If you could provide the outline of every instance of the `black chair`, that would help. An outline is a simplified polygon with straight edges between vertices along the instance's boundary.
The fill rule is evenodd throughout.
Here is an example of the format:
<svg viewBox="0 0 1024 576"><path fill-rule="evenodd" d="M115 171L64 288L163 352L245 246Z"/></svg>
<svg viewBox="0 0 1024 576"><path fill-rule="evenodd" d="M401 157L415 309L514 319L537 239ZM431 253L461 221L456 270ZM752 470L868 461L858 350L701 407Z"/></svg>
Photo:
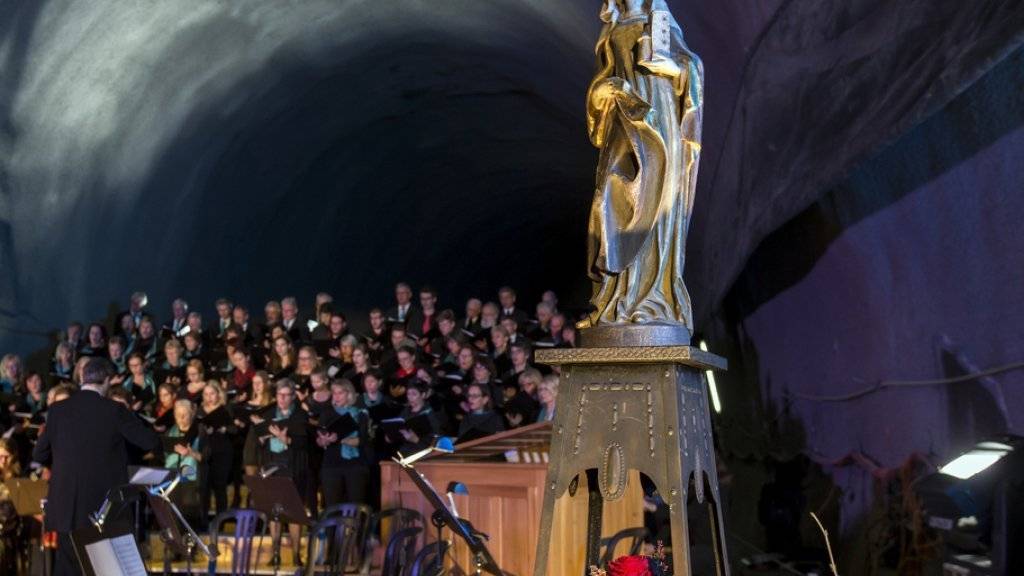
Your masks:
<svg viewBox="0 0 1024 576"><path fill-rule="evenodd" d="M448 548L448 542L443 540L426 545L418 552L410 568L407 572L408 576L433 576L439 574L444 574L443 570L437 570L443 565L444 557Z"/></svg>
<svg viewBox="0 0 1024 576"><path fill-rule="evenodd" d="M382 510L374 514L372 518L369 533L371 537L378 537L383 541L382 529L385 520L390 520L389 531L392 533L406 528L417 527L426 528L423 515L419 511L407 508L397 507Z"/></svg>
<svg viewBox="0 0 1024 576"><path fill-rule="evenodd" d="M371 508L367 505L351 503L340 503L327 508L320 514L320 521L334 516L349 517L354 518L356 527L354 552L349 559L349 570L360 570L368 559L370 524L373 513Z"/></svg>
<svg viewBox="0 0 1024 576"><path fill-rule="evenodd" d="M304 575L309 576L319 574L342 575L348 565L357 545L356 538L357 527L355 518L338 515L320 519L310 530L307 545L307 560ZM301 569L296 572L296 576L303 574Z"/></svg>
<svg viewBox="0 0 1024 576"><path fill-rule="evenodd" d="M268 523L266 515L256 510L248 509L230 509L221 513L214 518L210 525L211 547L216 549L219 543L219 538L226 535L221 532L225 524L234 522L233 542L231 553L231 576L249 576L255 561L253 557L253 541L258 533L261 541L266 534ZM216 559L211 559L208 566L210 576L217 574Z"/></svg>
<svg viewBox="0 0 1024 576"><path fill-rule="evenodd" d="M615 551L619 543L625 539L632 538L629 550L628 555L639 555L644 542L648 538L649 532L645 527L636 527L622 530L610 537L602 540L601 544L604 549L599 565L605 567L615 559Z"/></svg>
<svg viewBox="0 0 1024 576"><path fill-rule="evenodd" d="M381 576L404 576L408 568L412 565L417 541L423 529L419 527L412 527L403 529L393 533L387 545Z"/></svg>

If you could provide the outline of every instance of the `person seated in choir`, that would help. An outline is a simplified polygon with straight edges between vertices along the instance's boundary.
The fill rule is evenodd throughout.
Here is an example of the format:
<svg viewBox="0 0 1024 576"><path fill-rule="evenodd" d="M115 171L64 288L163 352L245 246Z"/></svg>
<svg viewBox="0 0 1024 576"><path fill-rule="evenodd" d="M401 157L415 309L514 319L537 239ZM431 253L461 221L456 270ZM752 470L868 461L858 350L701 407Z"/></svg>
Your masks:
<svg viewBox="0 0 1024 576"><path fill-rule="evenodd" d="M454 311L447 309L437 314L437 323L434 335L430 340L428 346L424 349L435 358L442 358L448 353L446 342L447 338L457 335L464 337L457 329L457 322Z"/></svg>
<svg viewBox="0 0 1024 576"><path fill-rule="evenodd" d="M299 315L299 310L296 298L290 296L282 299L281 304L282 325L293 342L297 343L309 341L309 330L304 321Z"/></svg>
<svg viewBox="0 0 1024 576"><path fill-rule="evenodd" d="M505 401L503 408L504 417L508 428L515 428L535 422L540 409L539 403L536 398L537 388L542 379L541 373L536 368L526 368L518 377L518 389L504 386Z"/></svg>
<svg viewBox="0 0 1024 576"><path fill-rule="evenodd" d="M155 361L158 351L158 333L153 319L149 315L144 315L141 319L138 328L137 337L132 346L132 351L142 354L147 366L152 365Z"/></svg>
<svg viewBox="0 0 1024 576"><path fill-rule="evenodd" d="M179 387L186 379L186 370L187 362L184 357L184 350L180 342L176 339L172 338L165 343L163 348L164 354L164 361L157 364L157 368L154 371L154 379L158 384L169 383Z"/></svg>
<svg viewBox="0 0 1024 576"><path fill-rule="evenodd" d="M230 355L230 361L233 369L230 376L229 383L229 392L233 391L235 402L241 402L245 401L249 392L252 380L256 372L255 368L252 366L251 357L247 349L243 346L232 346L238 341L233 339L228 339L229 347L233 348Z"/></svg>
<svg viewBox="0 0 1024 576"><path fill-rule="evenodd" d="M318 308L316 322L316 326L310 331L309 336L310 340L314 342L331 340L331 320L334 312L332 303L325 303Z"/></svg>
<svg viewBox="0 0 1024 576"><path fill-rule="evenodd" d="M532 367L529 362L531 351L530 346L524 342L517 342L510 344L509 349L510 367L502 374L501 379L505 383L506 387L511 389L511 394L516 391L519 377L524 371Z"/></svg>
<svg viewBox="0 0 1024 576"><path fill-rule="evenodd" d="M156 400L157 392L155 381L146 368L146 363L142 353L135 351L130 354L126 362L129 374L122 384L125 390L130 391L137 404L129 408L137 411L145 408Z"/></svg>
<svg viewBox="0 0 1024 576"><path fill-rule="evenodd" d="M347 322L347 318L341 311L333 311L328 321L328 338L332 343L332 347L336 347L340 344L340 340L345 336L349 335L349 330Z"/></svg>
<svg viewBox="0 0 1024 576"><path fill-rule="evenodd" d="M190 331L183 338L184 351L183 356L185 360L189 361L196 360L202 363L204 368L210 365L210 360L202 333L198 333Z"/></svg>
<svg viewBox="0 0 1024 576"><path fill-rule="evenodd" d="M137 337L137 326L133 318L128 311L122 313L115 319L113 335L109 339L120 338L122 343L122 351L127 351L131 349ZM108 353L109 351L109 341L108 343Z"/></svg>
<svg viewBox="0 0 1024 576"><path fill-rule="evenodd" d="M89 325L86 342L82 348L80 354L81 356L96 357L106 357L107 351L107 335L105 327L101 324L97 323L93 323Z"/></svg>
<svg viewBox="0 0 1024 576"><path fill-rule="evenodd" d="M164 382L159 385L157 391L157 399L151 410L151 415L156 421L153 426L154 430L160 434L165 433L170 427L170 423L167 423L169 417L173 417L174 407L177 400L177 386L169 382Z"/></svg>
<svg viewBox="0 0 1024 576"><path fill-rule="evenodd" d="M232 313L234 306L230 300L222 297L215 301L215 309L217 316L216 338L223 342L226 338L226 331L233 323Z"/></svg>
<svg viewBox="0 0 1024 576"><path fill-rule="evenodd" d="M537 323L526 334L527 338L534 342L550 338L551 334L551 320L554 315L552 307L547 303L542 301L536 305L536 317Z"/></svg>
<svg viewBox="0 0 1024 576"><path fill-rule="evenodd" d="M500 313L500 319L513 318L519 326L525 326L528 322L529 316L524 310L520 309L516 306L517 296L515 290L507 286L502 286L498 292L499 302L501 306Z"/></svg>
<svg viewBox="0 0 1024 576"><path fill-rule="evenodd" d="M205 368L201 361L194 359L188 362L186 370L186 382L178 391L178 398L188 400L196 405L200 402L203 390L206 385Z"/></svg>
<svg viewBox="0 0 1024 576"><path fill-rule="evenodd" d="M412 311L416 307L411 303L412 297L412 290L408 283L400 282L395 285L395 305L388 310L387 315L387 321L392 324L400 324L405 325Z"/></svg>
<svg viewBox="0 0 1024 576"><path fill-rule="evenodd" d="M365 343L371 356L371 364L380 365L381 361L381 356L387 345L390 334L384 313L380 308L374 308L369 311L368 317L370 329L365 337Z"/></svg>
<svg viewBox="0 0 1024 576"><path fill-rule="evenodd" d="M551 316L549 323L549 333L546 337L539 340L535 340L539 346L554 348L563 348L567 346L562 338L562 333L567 321L566 317L562 313L557 313Z"/></svg>
<svg viewBox="0 0 1024 576"><path fill-rule="evenodd" d="M47 406L51 407L58 402L67 398L79 389L75 384L67 383L62 383L49 389L47 393Z"/></svg>
<svg viewBox="0 0 1024 576"><path fill-rule="evenodd" d="M282 334L273 339L272 348L267 366L268 371L272 378L277 379L289 378L296 369L297 358L291 339L287 334Z"/></svg>
<svg viewBox="0 0 1024 576"><path fill-rule="evenodd" d="M398 401L405 397L410 382L417 379L420 368L416 362L416 351L412 346L404 345L399 347L396 353L397 368L390 375L387 382L387 392L390 397Z"/></svg>
<svg viewBox="0 0 1024 576"><path fill-rule="evenodd" d="M465 332L468 337L480 331L481 327L481 317L483 305L482 301L477 298L471 298L467 300L465 308L465 315L460 324L459 328Z"/></svg>
<svg viewBox="0 0 1024 576"><path fill-rule="evenodd" d="M170 321L161 327L161 331L165 338L169 338L176 337L187 324L188 304L185 300L178 298L171 303L172 312L172 316Z"/></svg>
<svg viewBox="0 0 1024 576"><path fill-rule="evenodd" d="M51 377L51 386L63 382L70 382L73 377L75 351L72 345L67 342L60 342L56 347L50 375Z"/></svg>
<svg viewBox="0 0 1024 576"><path fill-rule="evenodd" d="M252 378L250 395L248 399L235 405L235 424L244 440L242 452L242 465L246 475L257 475L260 465L259 446L256 435L255 426L263 423L267 417L267 412L273 407L276 397L270 376L265 371L257 371Z"/></svg>
<svg viewBox="0 0 1024 576"><path fill-rule="evenodd" d="M556 294L553 290L548 290L542 293L541 302L546 303L549 307L553 314L559 313L558 304L558 298Z"/></svg>
<svg viewBox="0 0 1024 576"><path fill-rule="evenodd" d="M316 444L324 450L320 473L320 479L323 492L325 506L331 506L342 502L364 504L368 503L367 495L370 476L367 451L370 446L369 435L369 416L367 411L356 404L357 394L351 382L338 378L330 383L330 410L339 417L350 416L358 425L358 429L340 439L336 433L317 430ZM321 415L319 420L321 425L330 423L329 415L325 413Z"/></svg>
<svg viewBox="0 0 1024 576"><path fill-rule="evenodd" d="M42 376L35 372L30 371L26 375L24 382L24 392L20 397L16 409L17 412L29 414L33 417L40 415L46 410L46 394Z"/></svg>
<svg viewBox="0 0 1024 576"><path fill-rule="evenodd" d="M469 377L472 365L459 357L463 349L469 348L468 357L474 359L475 353L465 335L457 331L444 339L443 355L436 362L436 370L440 376L453 380L462 380Z"/></svg>
<svg viewBox="0 0 1024 576"><path fill-rule="evenodd" d="M188 330L184 334L193 334L199 338L201 344L207 345L209 337L206 331L202 314L197 311L192 311L188 313L186 324L187 323Z"/></svg>
<svg viewBox="0 0 1024 576"><path fill-rule="evenodd" d="M261 334L258 326L254 323L250 321L250 315L247 308L237 303L232 310L232 324L240 330L245 348L252 348L261 338Z"/></svg>
<svg viewBox="0 0 1024 576"><path fill-rule="evenodd" d="M297 389L296 393L301 403L302 408L309 414L312 419L320 419L322 414L330 410L331 400L330 380L325 370L320 367L311 373L309 377L310 389L306 392Z"/></svg>
<svg viewBox="0 0 1024 576"><path fill-rule="evenodd" d="M473 374L471 382L483 385L488 388L489 394L493 407L500 408L504 399L500 384L496 379L496 368L493 361L489 357L481 355L477 355L472 374Z"/></svg>
<svg viewBox="0 0 1024 576"><path fill-rule="evenodd" d="M327 365L329 369L329 376L334 377L339 376L350 370L354 365L353 355L356 347L360 345L358 339L350 333L340 338L337 343L337 347L330 350Z"/></svg>
<svg viewBox="0 0 1024 576"><path fill-rule="evenodd" d="M526 325L518 323L514 317L508 316L501 319L500 324L506 331L509 335L509 340L510 344L521 342L530 342L530 339L523 335L522 331L524 326Z"/></svg>
<svg viewBox="0 0 1024 576"><path fill-rule="evenodd" d="M19 449L16 443L13 439L4 436L0 440L0 482L23 477L24 473L20 463Z"/></svg>
<svg viewBox="0 0 1024 576"><path fill-rule="evenodd" d="M510 343L508 330L501 326L496 326L491 329L490 337L491 336L492 349L490 356L500 374L507 372L512 366L512 362L510 356Z"/></svg>
<svg viewBox="0 0 1024 576"><path fill-rule="evenodd" d="M70 345L76 357L79 354L81 349L85 344L84 326L79 322L73 321L68 324L64 332L62 341Z"/></svg>
<svg viewBox="0 0 1024 576"><path fill-rule="evenodd" d="M227 489L230 482L234 453L233 436L237 431L232 423L227 425L208 422L214 413L222 408L227 413L227 417L231 419L231 410L227 402L227 394L216 380L208 380L202 392L202 401L197 412L197 422L206 439L206 450L204 454L206 474L202 477L200 485L201 503L203 510L209 510L211 493L215 502L215 509L218 514L228 508Z"/></svg>
<svg viewBox="0 0 1024 576"><path fill-rule="evenodd" d="M367 346L360 343L353 347L351 360L352 362L351 367L340 374L342 378L351 382L356 388L357 392L361 393L364 389L363 384L364 375L371 369L370 356Z"/></svg>
<svg viewBox="0 0 1024 576"><path fill-rule="evenodd" d="M538 388L538 397L540 408L536 421L541 422L549 421L553 420L555 413L557 396L558 394L559 376L555 374L550 374L543 377Z"/></svg>
<svg viewBox="0 0 1024 576"><path fill-rule="evenodd" d="M429 347L431 339L435 337L437 332L437 312L436 308L437 298L437 293L435 289L429 286L425 286L420 289L419 295L420 307L411 307L404 322L409 335L415 339L418 347L425 349Z"/></svg>
<svg viewBox="0 0 1024 576"><path fill-rule="evenodd" d="M308 416L296 402L295 385L290 379L278 380L276 387L276 400L273 410L268 411L265 431L261 430L258 440L260 444L261 456L261 464L264 469L277 468L273 475L292 478L303 501L307 501L306 489L307 485L306 473L308 468L307 427ZM292 524L289 528L292 543L294 564L299 564L299 524ZM273 542L280 538L280 525L271 522L271 531ZM272 558L271 562L279 561L279 558Z"/></svg>
<svg viewBox="0 0 1024 576"><path fill-rule="evenodd" d="M442 418L429 406L430 389L423 381L413 380L406 385L406 406L398 416L406 420L422 415L427 415L432 433L429 437L421 437L411 430L405 429L401 430L401 438L389 438L392 442L398 444L398 452L404 455L410 455L428 447L436 436L440 433L442 425Z"/></svg>
<svg viewBox="0 0 1024 576"><path fill-rule="evenodd" d="M370 409L379 406L392 407L396 412L398 411L397 404L382 391L382 387L384 379L381 373L375 369L370 369L362 374L363 392L359 394L357 404L362 408ZM380 423L377 420L375 424Z"/></svg>
<svg viewBox="0 0 1024 576"><path fill-rule="evenodd" d="M124 337L116 335L109 339L107 346L107 356L114 367L115 375L112 377L111 384L116 386L122 382L127 372L126 359L126 347ZM130 321L130 317L126 317Z"/></svg>
<svg viewBox="0 0 1024 576"><path fill-rule="evenodd" d="M0 393L7 394L11 394L21 391L23 375L22 372L22 363L20 357L14 354L5 354L0 361Z"/></svg>
<svg viewBox="0 0 1024 576"><path fill-rule="evenodd" d="M290 378L296 385L298 391L303 399L310 389L310 377L312 373L320 368L320 362L314 347L308 345L304 345L298 348L296 355L296 364L295 369Z"/></svg>
<svg viewBox="0 0 1024 576"><path fill-rule="evenodd" d="M388 344L382 353L380 357L379 365L386 374L390 374L398 369L397 352L403 346L409 346L415 349L416 345L415 341L409 337L405 325L398 323L394 323L389 330L389 339Z"/></svg>
<svg viewBox="0 0 1024 576"><path fill-rule="evenodd" d="M487 436L504 430L505 426L501 416L493 410L491 400L489 386L481 384L473 383L467 387L465 395L467 407L467 411L460 422L458 432L458 438L462 438L470 434L479 437Z"/></svg>
<svg viewBox="0 0 1024 576"><path fill-rule="evenodd" d="M562 337L563 347L568 348L574 348L578 346L577 341L578 333L574 323L568 321L562 330Z"/></svg>
<svg viewBox="0 0 1024 576"><path fill-rule="evenodd" d="M481 307L480 332L489 331L494 327L500 325L500 308L496 303L488 301Z"/></svg>

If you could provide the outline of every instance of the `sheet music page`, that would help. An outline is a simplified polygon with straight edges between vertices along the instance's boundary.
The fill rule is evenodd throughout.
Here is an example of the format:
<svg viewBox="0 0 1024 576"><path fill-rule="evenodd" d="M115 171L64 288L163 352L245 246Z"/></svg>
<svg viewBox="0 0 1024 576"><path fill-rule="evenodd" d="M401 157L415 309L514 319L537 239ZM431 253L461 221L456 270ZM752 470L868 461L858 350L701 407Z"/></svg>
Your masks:
<svg viewBox="0 0 1024 576"><path fill-rule="evenodd" d="M111 540L113 549L118 559L122 574L126 576L147 576L147 572L140 553L133 536L129 534L116 537Z"/></svg>
<svg viewBox="0 0 1024 576"><path fill-rule="evenodd" d="M139 467L134 473L129 482L131 484L149 486L160 484L167 477L169 473L166 469L158 468Z"/></svg>
<svg viewBox="0 0 1024 576"><path fill-rule="evenodd" d="M86 552L95 574L106 576L148 576L133 537L129 534L93 543L85 546Z"/></svg>

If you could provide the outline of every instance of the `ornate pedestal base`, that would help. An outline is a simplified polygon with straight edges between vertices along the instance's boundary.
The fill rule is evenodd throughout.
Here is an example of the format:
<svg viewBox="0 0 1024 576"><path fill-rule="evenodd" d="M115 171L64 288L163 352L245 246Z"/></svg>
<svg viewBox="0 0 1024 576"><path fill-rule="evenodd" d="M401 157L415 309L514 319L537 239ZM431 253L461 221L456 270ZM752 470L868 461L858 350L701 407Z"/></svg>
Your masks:
<svg viewBox="0 0 1024 576"><path fill-rule="evenodd" d="M586 566L597 564L600 545L602 499L615 500L624 496L629 470L637 470L651 479L670 508L674 576L691 576L687 506L691 480L697 501L712 505L711 528L719 576L728 576L722 519L704 371L727 368L724 359L689 346L660 346L652 347L592 348L538 350L538 362L561 366L562 374L552 440L534 576L581 576L564 567L548 565L555 500L575 491L581 474L587 475L590 494L573 497L590 497L588 525L576 528L587 532Z"/></svg>

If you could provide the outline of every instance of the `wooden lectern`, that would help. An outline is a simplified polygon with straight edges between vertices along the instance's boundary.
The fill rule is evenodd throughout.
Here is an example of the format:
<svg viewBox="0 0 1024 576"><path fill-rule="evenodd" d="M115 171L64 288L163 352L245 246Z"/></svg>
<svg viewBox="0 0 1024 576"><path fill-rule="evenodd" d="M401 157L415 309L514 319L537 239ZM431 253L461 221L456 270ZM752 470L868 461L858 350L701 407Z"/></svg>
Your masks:
<svg viewBox="0 0 1024 576"><path fill-rule="evenodd" d="M469 494L455 497L458 512L479 530L489 535L488 547L503 571L516 576L527 576L532 573L538 541L538 529L542 510L551 432L551 423L539 423L457 445L454 453L427 458L416 464L416 469L425 475L437 489L443 491L450 482L460 482L467 487ZM585 476L580 479L579 498L562 498L556 507L552 536L551 565L574 565L573 574L584 574L586 543L571 526L587 521L587 487ZM429 520L432 510L415 485L395 462L382 462L381 466L382 488L382 508L405 507L420 511ZM619 530L643 525L642 511L623 505L624 501L604 503L604 536L610 536ZM467 574L471 565L468 549L456 539L453 551L454 562ZM429 542L434 539L434 532L428 526L426 537ZM639 492L639 477L631 485Z"/></svg>

